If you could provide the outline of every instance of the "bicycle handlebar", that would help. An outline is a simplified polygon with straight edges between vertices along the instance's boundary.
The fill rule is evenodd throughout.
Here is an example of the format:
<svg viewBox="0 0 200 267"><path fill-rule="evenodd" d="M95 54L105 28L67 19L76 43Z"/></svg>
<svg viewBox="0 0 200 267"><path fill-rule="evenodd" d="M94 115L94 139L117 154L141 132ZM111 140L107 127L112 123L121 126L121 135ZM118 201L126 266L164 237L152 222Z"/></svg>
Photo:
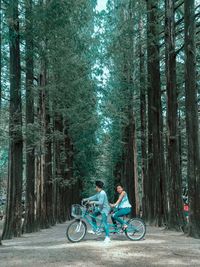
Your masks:
<svg viewBox="0 0 200 267"><path fill-rule="evenodd" d="M82 200L81 202L81 206L85 206L84 207L88 205L93 206L91 205L96 206L96 204L92 203L91 204L89 200Z"/></svg>
<svg viewBox="0 0 200 267"><path fill-rule="evenodd" d="M80 205L85 206L89 203L89 200L83 200L82 198L81 203L82 204ZM84 205L84 203L85 203L85 204Z"/></svg>

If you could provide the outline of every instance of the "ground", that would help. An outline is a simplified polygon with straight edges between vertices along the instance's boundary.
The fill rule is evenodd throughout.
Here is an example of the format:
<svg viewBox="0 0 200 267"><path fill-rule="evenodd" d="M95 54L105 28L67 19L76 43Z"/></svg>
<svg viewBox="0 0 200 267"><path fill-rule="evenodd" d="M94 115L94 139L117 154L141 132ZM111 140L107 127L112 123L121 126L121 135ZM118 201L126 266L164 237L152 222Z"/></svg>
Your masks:
<svg viewBox="0 0 200 267"><path fill-rule="evenodd" d="M104 245L102 236L94 236L91 234L87 234L84 240L79 243L71 243L65 238L66 224L59 224L56 226L36 233L23 235L23 237L10 240L4 240L3 244L0 248L0 267L53 267L76 266L86 267L115 266L136 266L140 267L149 266L175 267L182 266L200 266L200 240L187 237L182 233L173 232L158 228L147 226L147 233L144 240L134 242L129 240L123 235L111 236L112 241L109 245Z"/></svg>

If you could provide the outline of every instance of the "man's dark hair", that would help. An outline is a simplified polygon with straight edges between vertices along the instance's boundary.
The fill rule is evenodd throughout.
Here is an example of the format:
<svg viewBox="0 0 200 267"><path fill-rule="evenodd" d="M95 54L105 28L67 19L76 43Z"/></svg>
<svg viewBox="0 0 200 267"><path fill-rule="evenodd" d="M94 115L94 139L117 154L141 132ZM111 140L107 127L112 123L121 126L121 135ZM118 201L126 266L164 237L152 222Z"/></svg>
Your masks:
<svg viewBox="0 0 200 267"><path fill-rule="evenodd" d="M95 182L95 185L100 188L102 189L104 185L104 183L103 182L98 180L98 181Z"/></svg>

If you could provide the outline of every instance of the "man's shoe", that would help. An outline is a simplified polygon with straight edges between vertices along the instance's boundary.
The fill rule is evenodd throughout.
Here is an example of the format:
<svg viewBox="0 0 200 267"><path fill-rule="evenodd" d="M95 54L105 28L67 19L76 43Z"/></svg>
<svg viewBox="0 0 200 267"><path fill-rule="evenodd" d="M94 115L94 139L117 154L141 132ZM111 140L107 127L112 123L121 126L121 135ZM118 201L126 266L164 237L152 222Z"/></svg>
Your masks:
<svg viewBox="0 0 200 267"><path fill-rule="evenodd" d="M96 232L92 229L87 231L87 232L91 234L96 234Z"/></svg>
<svg viewBox="0 0 200 267"><path fill-rule="evenodd" d="M91 230L86 231L90 234L96 235L95 234L97 235L101 235L101 231L99 229L95 230L91 229Z"/></svg>

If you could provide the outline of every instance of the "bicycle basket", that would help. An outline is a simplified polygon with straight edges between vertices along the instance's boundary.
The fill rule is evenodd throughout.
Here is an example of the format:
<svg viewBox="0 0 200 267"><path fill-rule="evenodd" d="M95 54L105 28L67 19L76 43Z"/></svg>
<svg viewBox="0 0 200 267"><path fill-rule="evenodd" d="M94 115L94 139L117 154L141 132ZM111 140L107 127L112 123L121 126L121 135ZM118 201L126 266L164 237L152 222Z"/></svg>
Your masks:
<svg viewBox="0 0 200 267"><path fill-rule="evenodd" d="M81 205L77 204L73 204L71 210L71 215L76 218L79 218L83 216L83 207Z"/></svg>

